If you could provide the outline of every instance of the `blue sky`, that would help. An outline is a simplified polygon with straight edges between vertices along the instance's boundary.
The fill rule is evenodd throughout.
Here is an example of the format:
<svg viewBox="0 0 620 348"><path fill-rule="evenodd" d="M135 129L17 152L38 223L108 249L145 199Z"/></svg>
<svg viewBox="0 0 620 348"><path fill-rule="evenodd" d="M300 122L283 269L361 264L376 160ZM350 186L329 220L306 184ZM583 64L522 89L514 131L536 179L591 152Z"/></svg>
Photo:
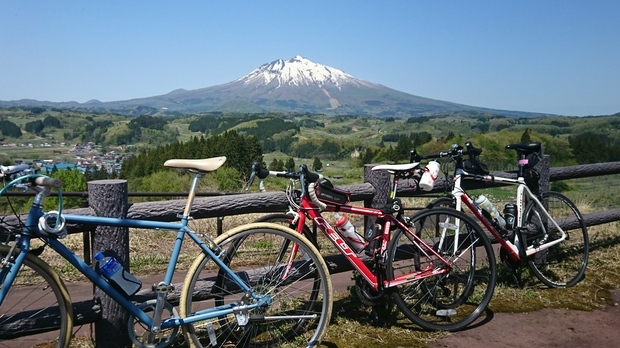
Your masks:
<svg viewBox="0 0 620 348"><path fill-rule="evenodd" d="M483 107L578 116L620 113L620 1L529 0L511 1L322 1L28 1L0 0L0 100L33 99L55 101L121 100L165 94L177 88L194 89L226 83L241 77L263 64L300 55L315 62L341 69L355 77L419 96Z"/></svg>

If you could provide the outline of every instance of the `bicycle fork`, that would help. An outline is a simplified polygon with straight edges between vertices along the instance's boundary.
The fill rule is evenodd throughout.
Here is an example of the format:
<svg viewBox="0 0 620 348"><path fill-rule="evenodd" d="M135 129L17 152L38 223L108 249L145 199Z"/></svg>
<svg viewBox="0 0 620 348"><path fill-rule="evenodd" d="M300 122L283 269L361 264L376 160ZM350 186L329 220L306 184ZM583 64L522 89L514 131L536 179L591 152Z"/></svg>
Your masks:
<svg viewBox="0 0 620 348"><path fill-rule="evenodd" d="M14 255L20 240L18 237L17 240L11 247L5 257L1 261L0 278L3 282L2 287L0 290L0 305L2 304L12 284L16 277L18 272L26 257L27 251L29 247L26 245L21 245L19 253L15 257Z"/></svg>

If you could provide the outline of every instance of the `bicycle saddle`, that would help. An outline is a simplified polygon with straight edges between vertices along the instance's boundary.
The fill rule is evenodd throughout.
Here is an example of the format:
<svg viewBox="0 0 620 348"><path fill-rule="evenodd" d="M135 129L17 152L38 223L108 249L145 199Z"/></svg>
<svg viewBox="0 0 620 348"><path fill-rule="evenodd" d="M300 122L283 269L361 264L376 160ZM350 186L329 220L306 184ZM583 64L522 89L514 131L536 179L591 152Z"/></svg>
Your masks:
<svg viewBox="0 0 620 348"><path fill-rule="evenodd" d="M391 172L400 172L409 171L419 166L420 162L412 162L414 163L400 164L394 164L396 165L386 164L378 165L374 167L371 169L372 171L381 170L387 170Z"/></svg>
<svg viewBox="0 0 620 348"><path fill-rule="evenodd" d="M525 153L530 153L539 152L541 149L541 143L539 142L533 142L531 143L524 143L514 144L516 143L506 145L506 149L512 149Z"/></svg>
<svg viewBox="0 0 620 348"><path fill-rule="evenodd" d="M164 164L165 167L168 167L184 169L190 169L198 171L207 172L215 171L224 164L226 160L226 156L217 157L204 159L173 159L167 160Z"/></svg>

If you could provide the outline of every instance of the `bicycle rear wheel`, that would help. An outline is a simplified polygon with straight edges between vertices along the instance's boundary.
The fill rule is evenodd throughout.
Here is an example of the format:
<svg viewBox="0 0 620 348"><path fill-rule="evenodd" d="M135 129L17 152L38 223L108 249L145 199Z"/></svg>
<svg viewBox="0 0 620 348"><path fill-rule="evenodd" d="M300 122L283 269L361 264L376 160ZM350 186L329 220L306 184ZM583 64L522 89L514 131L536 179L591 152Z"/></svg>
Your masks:
<svg viewBox="0 0 620 348"><path fill-rule="evenodd" d="M456 208L455 199L451 196L443 196L435 199L429 203L426 207L426 208L430 209L438 207L449 208Z"/></svg>
<svg viewBox="0 0 620 348"><path fill-rule="evenodd" d="M47 264L37 257L28 253L21 267L3 302L0 306L0 347L68 347L71 337L73 325L73 311L69 295L66 288L60 278ZM7 274L11 263L0 269L0 287L2 287ZM4 260L10 251L10 247L6 245L0 245L0 257Z"/></svg>
<svg viewBox="0 0 620 348"><path fill-rule="evenodd" d="M566 239L558 244L537 253L528 260L529 267L540 281L550 287L571 287L583 279L588 262L589 252L589 242L587 228L582 216L578 209L566 196L554 191L548 191L542 194L541 202L547 206L547 211L551 217L564 231L567 235ZM526 227L524 235L527 241L528 246L550 242L560 237L560 232L549 222L539 206L535 202L531 202L526 206L524 223Z"/></svg>
<svg viewBox="0 0 620 348"><path fill-rule="evenodd" d="M188 325L187 337L192 346L203 347L228 342L234 347L318 346L330 319L332 310L332 284L327 267L318 251L306 238L284 226L267 223L254 223L236 228L218 237L215 241L221 251L220 258L249 285L254 293L260 295L271 294L271 301L268 307L249 311L250 322L244 326L235 315L224 316ZM252 300L239 291L228 273L216 267L203 253L193 264L186 278L180 305L181 317L186 317L199 310Z"/></svg>
<svg viewBox="0 0 620 348"><path fill-rule="evenodd" d="M392 295L401 311L412 321L426 330L457 331L469 325L482 315L493 295L496 279L496 266L494 252L488 238L482 229L468 216L453 209L443 208L425 209L411 217L409 223L411 231L398 230L393 234L388 251L387 276L390 281L399 276L425 270L439 270L444 267L443 262L427 251L433 249L449 263L450 271L444 274L430 276L423 279L402 284L392 289ZM421 238L428 246L420 245L415 241L412 232Z"/></svg>

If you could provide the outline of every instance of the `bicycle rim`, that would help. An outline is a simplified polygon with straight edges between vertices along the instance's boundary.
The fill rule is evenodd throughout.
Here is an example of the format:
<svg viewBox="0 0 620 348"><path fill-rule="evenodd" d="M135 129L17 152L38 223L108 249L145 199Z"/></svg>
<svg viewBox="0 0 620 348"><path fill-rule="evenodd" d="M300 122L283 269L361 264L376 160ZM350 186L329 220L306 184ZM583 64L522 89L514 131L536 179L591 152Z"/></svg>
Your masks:
<svg viewBox="0 0 620 348"><path fill-rule="evenodd" d="M195 347L208 347L216 341L218 346L226 342L235 347L308 346L318 346L330 319L332 308L332 286L327 267L319 253L308 240L291 229L278 225L266 223L257 223L238 227L217 238L215 242L223 250L219 257L251 287L256 295L271 294L271 304L266 308L257 308L247 313L257 319L243 327L233 314L188 325L188 339ZM200 310L239 302L245 296L238 289L227 273L219 269L203 254L192 266L186 279L181 301L181 316L183 317ZM298 245L299 249L294 258L294 266L285 278L284 274L294 245ZM292 318L272 320L259 320L263 317L286 316L313 316L313 318Z"/></svg>
<svg viewBox="0 0 620 348"><path fill-rule="evenodd" d="M63 283L55 272L39 258L29 254L24 261L0 308L0 347L68 347L71 338L73 323L73 312L68 292ZM0 245L0 254L3 259L7 256L10 246ZM4 269L0 271L0 286L2 286L7 271Z"/></svg>
<svg viewBox="0 0 620 348"><path fill-rule="evenodd" d="M434 330L457 331L469 325L482 315L492 297L496 280L496 266L494 252L486 235L477 224L464 214L452 209L437 208L425 210L413 216L410 222L411 232L416 234L450 263L450 271L444 274L431 276L423 279L398 286L393 289L392 295L401 311L412 321L426 330ZM409 232L397 230L393 236L389 247L388 280L402 275L418 271L443 267L443 263L435 256L417 246Z"/></svg>
<svg viewBox="0 0 620 348"><path fill-rule="evenodd" d="M571 287L583 279L587 265L589 253L589 244L587 228L582 216L574 204L565 196L557 192L549 191L542 194L542 201L547 207L548 213L568 235L564 241L549 248L541 251L531 257L527 262L532 271L541 282L550 287ZM548 222L546 217L535 203L531 201L526 208L525 221L526 230L523 234L529 246L535 243L549 242L560 237L560 233L552 224Z"/></svg>

